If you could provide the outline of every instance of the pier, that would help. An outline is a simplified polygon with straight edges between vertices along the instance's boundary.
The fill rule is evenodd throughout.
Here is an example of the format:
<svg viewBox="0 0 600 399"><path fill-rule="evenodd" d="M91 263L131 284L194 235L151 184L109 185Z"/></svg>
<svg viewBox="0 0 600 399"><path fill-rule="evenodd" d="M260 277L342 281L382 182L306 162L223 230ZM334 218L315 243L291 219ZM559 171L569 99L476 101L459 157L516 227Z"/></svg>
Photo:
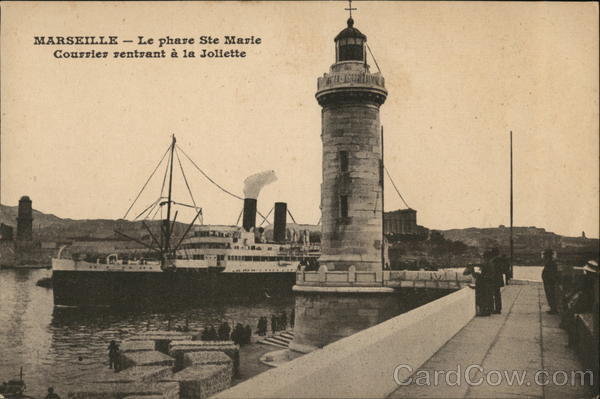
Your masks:
<svg viewBox="0 0 600 399"><path fill-rule="evenodd" d="M547 306L541 282L521 280L503 288L504 310L502 314L475 318L474 293L471 288L464 288L418 308L326 346L262 374L217 395L216 398L260 397L265 398L341 398L487 397L494 398L535 397L557 398L592 397L591 372L581 363L574 349L567 347L567 335L559 326L559 316L546 314ZM524 376L520 382L510 378L514 371Z"/></svg>

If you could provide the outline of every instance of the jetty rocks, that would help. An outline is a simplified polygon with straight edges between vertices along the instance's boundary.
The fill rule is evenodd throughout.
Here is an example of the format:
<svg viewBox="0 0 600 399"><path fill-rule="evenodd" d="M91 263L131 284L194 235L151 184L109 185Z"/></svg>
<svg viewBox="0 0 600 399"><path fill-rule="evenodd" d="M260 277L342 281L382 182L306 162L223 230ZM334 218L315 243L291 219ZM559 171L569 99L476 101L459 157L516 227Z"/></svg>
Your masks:
<svg viewBox="0 0 600 399"><path fill-rule="evenodd" d="M74 390L68 393L68 398L75 399L192 399L204 399L230 387L233 376L239 372L239 346L230 341L198 341L191 334L169 331L152 331L131 337L120 344L120 357L121 371L115 372L107 368L100 372L84 377L82 383Z"/></svg>

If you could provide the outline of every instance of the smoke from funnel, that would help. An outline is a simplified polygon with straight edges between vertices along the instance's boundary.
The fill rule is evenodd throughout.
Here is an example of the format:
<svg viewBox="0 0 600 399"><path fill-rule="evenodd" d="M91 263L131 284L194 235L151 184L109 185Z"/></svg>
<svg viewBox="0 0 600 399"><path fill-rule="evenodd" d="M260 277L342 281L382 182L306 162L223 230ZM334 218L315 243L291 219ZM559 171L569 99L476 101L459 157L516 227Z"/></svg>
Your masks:
<svg viewBox="0 0 600 399"><path fill-rule="evenodd" d="M277 180L274 170L270 170L251 175L244 180L244 197L249 198L256 199L262 188L267 185Z"/></svg>

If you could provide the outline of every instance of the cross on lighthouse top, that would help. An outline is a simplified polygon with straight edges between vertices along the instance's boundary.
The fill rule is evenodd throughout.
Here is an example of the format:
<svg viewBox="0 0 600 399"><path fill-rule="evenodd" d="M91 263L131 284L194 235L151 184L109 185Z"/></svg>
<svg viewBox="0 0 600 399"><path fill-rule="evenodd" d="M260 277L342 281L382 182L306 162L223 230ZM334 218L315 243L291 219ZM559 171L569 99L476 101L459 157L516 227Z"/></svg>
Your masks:
<svg viewBox="0 0 600 399"><path fill-rule="evenodd" d="M349 16L351 20L352 17L352 10L357 10L357 8L353 8L351 2L352 4L352 0L348 0L349 4L349 7L344 9L348 11L349 11Z"/></svg>

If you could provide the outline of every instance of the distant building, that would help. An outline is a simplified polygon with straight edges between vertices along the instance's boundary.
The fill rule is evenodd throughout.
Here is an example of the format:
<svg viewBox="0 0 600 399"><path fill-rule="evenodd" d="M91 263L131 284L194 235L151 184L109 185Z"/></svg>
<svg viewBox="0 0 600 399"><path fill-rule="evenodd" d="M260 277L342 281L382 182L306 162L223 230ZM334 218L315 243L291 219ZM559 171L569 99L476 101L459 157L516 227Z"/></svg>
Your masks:
<svg viewBox="0 0 600 399"><path fill-rule="evenodd" d="M399 234L408 235L417 235L422 229L417 224L417 211L411 208L406 209L401 209L394 211L384 213L384 234L387 235Z"/></svg>
<svg viewBox="0 0 600 399"><path fill-rule="evenodd" d="M32 211L32 203L31 199L27 196L23 196L19 201L17 221L17 241L32 241L33 237L32 222L33 222Z"/></svg>
<svg viewBox="0 0 600 399"><path fill-rule="evenodd" d="M13 228L12 226L1 223L0 226L0 240L3 241L12 241L13 239Z"/></svg>

